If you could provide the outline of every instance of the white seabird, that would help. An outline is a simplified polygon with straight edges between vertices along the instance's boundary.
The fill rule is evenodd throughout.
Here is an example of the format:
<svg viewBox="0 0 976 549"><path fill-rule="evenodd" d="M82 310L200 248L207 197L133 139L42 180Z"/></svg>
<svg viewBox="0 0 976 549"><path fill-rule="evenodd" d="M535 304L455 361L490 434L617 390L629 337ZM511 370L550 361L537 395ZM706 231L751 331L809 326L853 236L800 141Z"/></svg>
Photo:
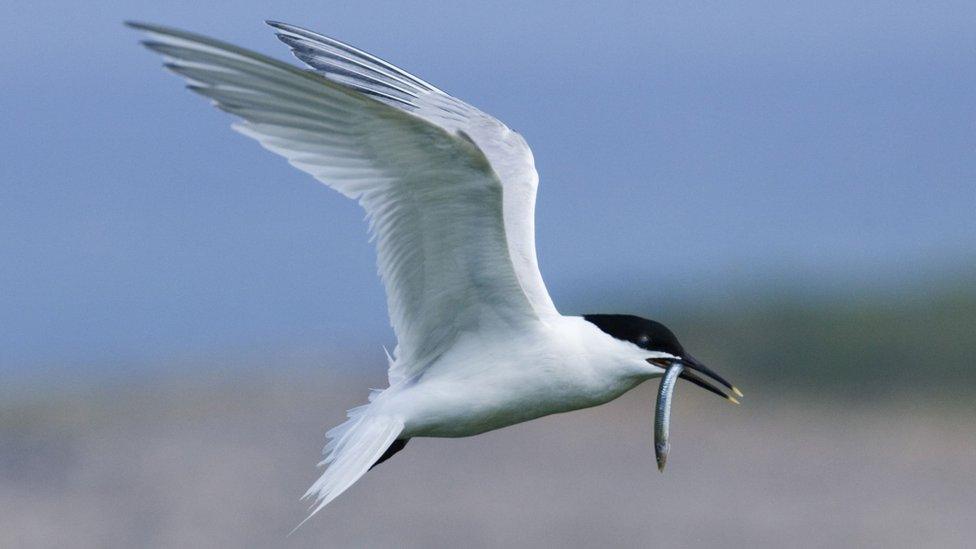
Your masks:
<svg viewBox="0 0 976 549"><path fill-rule="evenodd" d="M538 178L531 151L522 137L494 118L401 69L339 41L286 23L268 22L299 59L313 70L303 70L248 50L180 30L141 23L128 23L149 36L142 44L165 57L166 67L190 81L188 88L211 99L217 107L243 119L233 127L333 189L359 202L366 211L377 249L379 272L386 289L390 319L398 341L389 365L389 388L370 393L368 404L349 410L348 421L328 431L323 473L305 495L314 498L310 518L374 466L400 451L412 437L466 437L548 415L607 403L646 380L666 374L658 395L655 445L658 467L663 470L668 450L668 422L672 390L679 377L735 402L724 390L693 372L700 372L741 397L741 392L687 353L670 330L660 323L628 315L563 316L555 309L537 266L533 217Z"/></svg>

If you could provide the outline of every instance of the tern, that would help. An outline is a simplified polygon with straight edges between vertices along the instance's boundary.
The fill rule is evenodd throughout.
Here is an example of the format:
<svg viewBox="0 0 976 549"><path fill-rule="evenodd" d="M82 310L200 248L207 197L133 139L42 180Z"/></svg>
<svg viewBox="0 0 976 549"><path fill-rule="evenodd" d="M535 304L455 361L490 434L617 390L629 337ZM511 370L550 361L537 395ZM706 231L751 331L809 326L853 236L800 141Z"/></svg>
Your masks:
<svg viewBox="0 0 976 549"><path fill-rule="evenodd" d="M217 40L168 27L130 22L126 24L147 34L142 44L165 57L165 67L189 81L189 89L210 99L215 106L242 119L233 128L287 159L289 163L360 204L366 211L397 344L389 359L388 388L370 392L367 404L348 411L348 421L328 431L322 466L328 466L304 496L313 499L309 519L375 466L399 452L414 437L467 437L549 415L600 405L613 400L646 380L662 377L656 405L655 450L659 470L664 469L669 449L668 434L671 401L675 382L681 378L735 403L742 392L686 351L671 330L659 322L623 314L561 315L551 301L536 260L534 212L538 180L532 153L524 139L495 118L395 66L338 40L292 25L269 21L276 34L309 69L303 69Z"/></svg>

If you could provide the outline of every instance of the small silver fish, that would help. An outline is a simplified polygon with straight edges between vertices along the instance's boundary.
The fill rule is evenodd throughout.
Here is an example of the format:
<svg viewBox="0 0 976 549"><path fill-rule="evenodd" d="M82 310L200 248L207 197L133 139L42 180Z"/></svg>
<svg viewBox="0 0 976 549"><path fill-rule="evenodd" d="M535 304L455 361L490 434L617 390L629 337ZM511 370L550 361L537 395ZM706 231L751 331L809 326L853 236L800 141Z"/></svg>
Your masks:
<svg viewBox="0 0 976 549"><path fill-rule="evenodd" d="M655 427L654 433L655 439L655 449L657 465L660 472L664 471L670 447L669 438L671 404L675 385L684 368L681 363L676 362L668 366L661 380L656 402Z"/></svg>

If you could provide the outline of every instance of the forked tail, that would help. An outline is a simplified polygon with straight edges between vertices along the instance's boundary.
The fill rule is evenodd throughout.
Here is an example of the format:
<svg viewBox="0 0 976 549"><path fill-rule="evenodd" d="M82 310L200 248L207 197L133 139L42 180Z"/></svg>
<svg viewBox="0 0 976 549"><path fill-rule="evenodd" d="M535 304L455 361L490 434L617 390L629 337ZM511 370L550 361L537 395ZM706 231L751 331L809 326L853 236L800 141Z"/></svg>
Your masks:
<svg viewBox="0 0 976 549"><path fill-rule="evenodd" d="M327 432L328 442L323 450L326 457L318 466L328 466L321 476L306 492L302 499L314 498L310 513L292 532L296 530L325 506L345 491L371 468L397 438L404 428L402 421L393 417L370 414L370 404L349 410L347 421Z"/></svg>

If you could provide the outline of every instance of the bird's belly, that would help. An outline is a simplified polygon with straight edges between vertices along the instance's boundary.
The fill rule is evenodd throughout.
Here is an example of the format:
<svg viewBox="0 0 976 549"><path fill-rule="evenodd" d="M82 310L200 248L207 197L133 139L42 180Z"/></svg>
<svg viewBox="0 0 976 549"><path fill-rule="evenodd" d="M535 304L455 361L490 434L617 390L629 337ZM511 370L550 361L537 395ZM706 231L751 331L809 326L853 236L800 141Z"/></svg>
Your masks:
<svg viewBox="0 0 976 549"><path fill-rule="evenodd" d="M599 405L614 399L636 385L640 381L631 379L609 379L584 372L568 370L565 365L553 371L541 371L530 366L516 369L494 369L485 375L454 379L426 380L404 391L401 399L406 436L457 437L471 436L548 415Z"/></svg>

